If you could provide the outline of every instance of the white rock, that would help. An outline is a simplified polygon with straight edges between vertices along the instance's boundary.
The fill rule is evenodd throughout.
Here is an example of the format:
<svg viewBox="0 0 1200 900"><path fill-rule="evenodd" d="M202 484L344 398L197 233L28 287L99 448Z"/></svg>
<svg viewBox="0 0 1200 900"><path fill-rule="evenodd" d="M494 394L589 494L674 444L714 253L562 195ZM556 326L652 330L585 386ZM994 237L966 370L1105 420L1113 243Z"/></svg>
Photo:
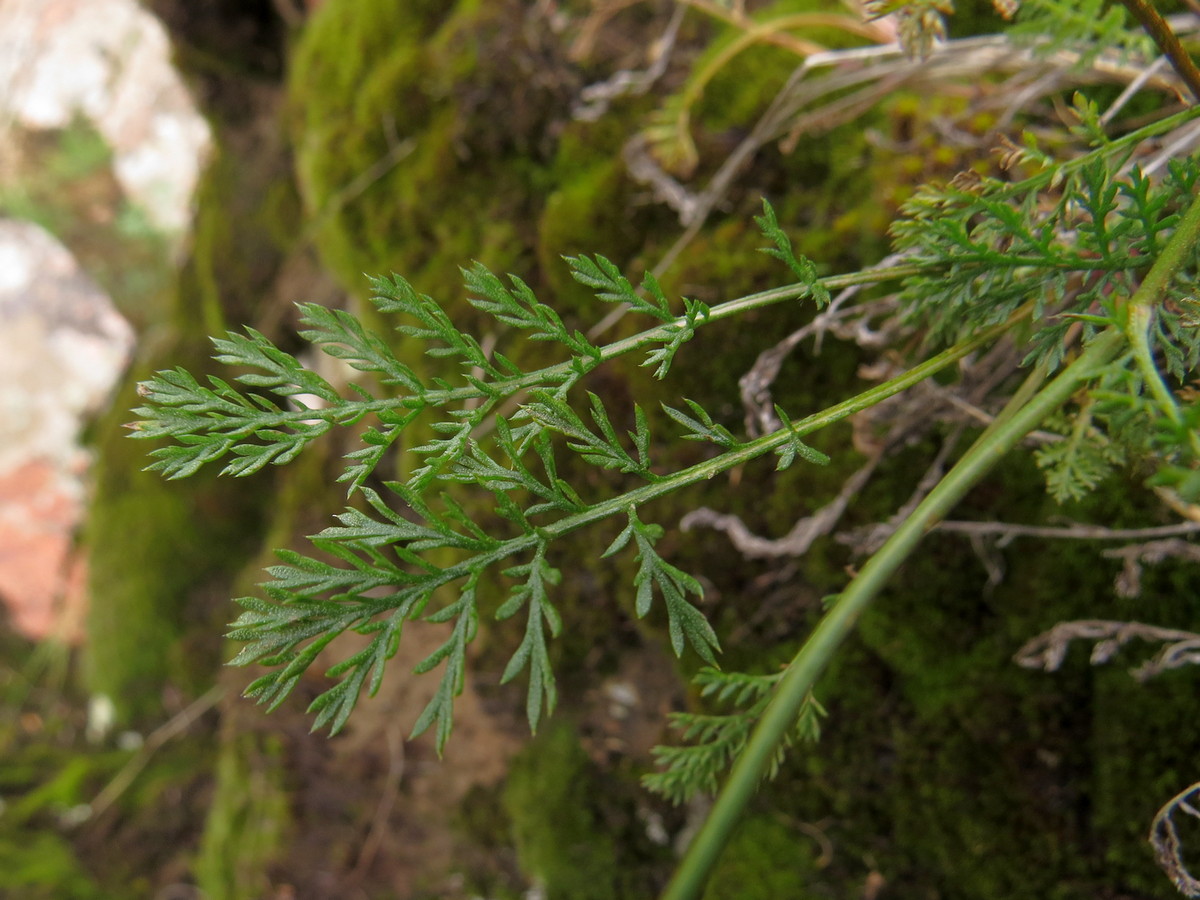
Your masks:
<svg viewBox="0 0 1200 900"><path fill-rule="evenodd" d="M134 332L109 299L80 269L69 251L50 234L32 223L0 219L0 384L5 388L0 394L0 472L10 470L31 457L55 461L67 470L77 467L77 440L83 419L101 409L128 360L134 344Z"/></svg>
<svg viewBox="0 0 1200 900"><path fill-rule="evenodd" d="M66 128L80 114L91 121L113 150L115 174L128 195L165 231L182 235L190 220L193 191L211 145L211 132L171 62L170 41L161 23L132 0L0 0L0 133L6 119L31 128Z"/></svg>

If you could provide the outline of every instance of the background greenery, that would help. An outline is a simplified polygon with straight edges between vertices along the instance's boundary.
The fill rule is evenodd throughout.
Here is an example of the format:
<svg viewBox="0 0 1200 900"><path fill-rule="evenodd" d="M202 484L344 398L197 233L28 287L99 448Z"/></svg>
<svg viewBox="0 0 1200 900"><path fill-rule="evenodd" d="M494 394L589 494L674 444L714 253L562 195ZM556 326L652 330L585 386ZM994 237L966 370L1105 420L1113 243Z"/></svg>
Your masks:
<svg viewBox="0 0 1200 900"><path fill-rule="evenodd" d="M364 704L344 736L309 735L302 707L321 687L311 682L269 719L237 697L246 673L220 670L230 596L251 592L272 546L296 545L343 505L335 446L292 467L236 483L204 478L169 484L143 472L145 446L122 438L136 382L164 366L206 367L207 335L245 322L295 349L293 301L314 300L364 311L365 273L399 272L441 302L466 331L477 314L463 301L458 268L473 259L522 276L574 327L589 328L601 315L558 258L599 251L632 273L658 265L684 229L628 172L622 149L738 32L695 10L683 19L676 62L648 94L620 98L595 122L571 118L571 103L583 86L640 64L672 13L668 4L605 5L331 0L289 26L267 0L206 5L154 0L216 133L219 149L200 188L191 254L171 280L148 263L104 270L112 254L95 253L97 278L140 280L147 338L109 417L93 429L100 465L86 539L93 559L88 650L77 679L53 649L11 645L2 688L13 724L1 727L0 897L151 897L177 882L194 883L210 897L384 897L516 897L536 882L550 899L647 897L663 883L675 858L669 843L703 810L671 807L638 787L669 709L700 704L686 688L695 660L674 661L661 626L634 620L628 571L580 551L560 602L573 627L555 649L563 696L558 716L532 742L521 733L523 691L495 684L519 633L502 627L482 640L469 710L441 764L424 739L405 748L390 738L393 722L414 705L398 664L382 697ZM1119 666L1094 668L1078 653L1054 676L1016 668L1011 655L1030 637L1064 619L1099 616L1194 628L1197 573L1173 562L1149 571L1139 599L1113 593L1119 562L1100 559L1094 545L1017 541L1002 552L1006 577L995 588L965 538L937 534L911 559L819 686L828 714L820 744L793 752L778 779L763 790L716 871L708 897L1117 898L1174 896L1143 839L1153 811L1192 778L1200 727L1187 712L1194 675L1185 669L1140 686ZM938 138L934 120L969 108L969 95L950 90L940 97L901 92L786 152L769 143L661 277L667 293L722 300L774 285L777 276L751 218L768 195L798 249L832 273L871 264L887 251L886 225L918 183L958 172L966 154ZM824 539L796 564L745 560L715 532L672 532L659 548L684 569L705 574L728 668L768 672L788 660L855 559L846 546ZM615 406L694 397L740 430L737 381L763 349L812 315L795 306L753 313L732 329L704 332L682 352L668 387L633 366L604 371L597 389ZM760 533L777 534L833 496L863 459L847 430L820 436L835 465L773 475L765 465L660 502L655 516L670 524L701 504L740 515ZM717 70L690 114L698 155L691 185L713 174L783 85L796 58L772 47L751 49ZM968 498L960 517L1035 523L1060 516L1114 526L1147 524L1157 513L1119 478L1085 501L1054 506L1031 459L1011 459ZM111 807L71 828L69 810L92 800L139 751L85 747L79 732L81 698L97 691L115 698L121 725L151 733L164 719L164 693L199 699L216 683L226 692L180 739L165 740ZM861 349L830 339L819 356L789 361L775 397L786 409L817 409L856 390ZM897 453L851 511L847 527L882 521L904 501L937 449L930 439ZM30 212L67 241L76 221L33 181L23 195L0 197L6 210ZM105 156L90 134L71 132L63 157L102 170ZM817 9L814 0L751 5L761 18ZM614 686L635 686L637 709L613 715ZM660 448L665 461L686 464L699 451L692 445ZM988 31L995 16L960 15L956 29ZM981 136L996 122L982 112L963 122ZM829 28L815 35L835 47L853 39ZM584 53L579 36L592 24L600 35ZM20 713L37 712L45 725L30 732ZM120 254L145 248L137 228Z"/></svg>

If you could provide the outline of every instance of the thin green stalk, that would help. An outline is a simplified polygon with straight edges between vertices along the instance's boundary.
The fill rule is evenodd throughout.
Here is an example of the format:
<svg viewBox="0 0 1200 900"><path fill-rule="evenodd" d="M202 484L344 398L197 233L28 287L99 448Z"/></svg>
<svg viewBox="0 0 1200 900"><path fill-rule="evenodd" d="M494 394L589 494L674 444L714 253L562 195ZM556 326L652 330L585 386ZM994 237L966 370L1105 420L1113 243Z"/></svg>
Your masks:
<svg viewBox="0 0 1200 900"><path fill-rule="evenodd" d="M1049 166L1036 174L998 189L996 198L1022 196L1039 187L1047 186L1082 169L1102 157L1108 157L1118 152L1131 151L1145 140L1167 133L1200 117L1200 106L1192 106L1170 116L1165 117L1108 142L1101 148L1054 166Z"/></svg>
<svg viewBox="0 0 1200 900"><path fill-rule="evenodd" d="M620 514L691 485L700 483L781 448L794 438L801 438L870 408L928 378L986 345L1029 315L1033 305L1026 304L1006 321L979 332L894 378L833 406L793 422L791 429L784 428L670 475L539 527L536 531L501 542L486 553L445 569L438 576L437 585L448 584L468 576L472 570L491 565L589 525ZM391 609L390 598L380 598L378 607L369 612L374 615Z"/></svg>
<svg viewBox="0 0 1200 900"><path fill-rule="evenodd" d="M1020 410L1010 415L989 434L983 435L853 579L792 661L778 685L775 696L735 764L725 786L667 888L661 900L690 900L698 896L746 803L753 794L784 735L792 728L804 698L863 612L899 566L908 558L919 541L999 459L1017 445L1046 415L1063 404L1080 385L1095 377L1116 355L1124 340L1115 332L1107 332L1095 340L1078 359Z"/></svg>
<svg viewBox="0 0 1200 900"><path fill-rule="evenodd" d="M663 895L661 900L695 900L746 804L754 792L785 734L791 729L805 697L866 608L923 537L995 463L1013 449L1047 415L1064 404L1081 387L1101 374L1134 335L1126 330L1109 329L1096 338L1072 364L1032 398L1025 398L1037 381L1029 380L992 424L853 579L794 658L778 685L775 695L734 766L728 780ZM1125 322L1138 324L1144 312L1160 302L1170 281L1200 241L1200 197L1196 198L1135 294L1126 302Z"/></svg>
<svg viewBox="0 0 1200 900"><path fill-rule="evenodd" d="M1200 238L1200 198L1197 198L1181 219L1173 237L1128 303L1124 324L1124 331L1147 388L1154 398L1160 410L1177 425L1183 421L1175 398L1165 383L1156 365L1149 339L1157 309L1165 295L1170 280L1185 263L1192 249ZM1193 432L1190 438L1193 450L1200 456L1200 437Z"/></svg>
<svg viewBox="0 0 1200 900"><path fill-rule="evenodd" d="M582 525L601 520L633 506L639 506L692 484L696 484L781 448L794 438L801 438L827 427L900 393L991 342L1031 314L1031 305L1025 305L1004 322L981 331L890 380L826 409L793 422L790 429L784 428L619 496L596 504L585 511L566 517L540 529L542 534L552 538L575 530Z"/></svg>
<svg viewBox="0 0 1200 900"><path fill-rule="evenodd" d="M697 321L696 325L708 325L724 319L739 316L748 311L783 301L810 296L812 285L801 283L793 283L731 300L711 307L707 315ZM858 272L821 278L816 281L827 290L834 291L853 286L879 284L916 275L931 275L945 268L942 264L918 263L868 269ZM602 347L600 361L609 361L624 354L661 341L687 322L681 317L673 321L652 328ZM573 362L567 362L513 379L514 383L544 379L545 373L568 372Z"/></svg>

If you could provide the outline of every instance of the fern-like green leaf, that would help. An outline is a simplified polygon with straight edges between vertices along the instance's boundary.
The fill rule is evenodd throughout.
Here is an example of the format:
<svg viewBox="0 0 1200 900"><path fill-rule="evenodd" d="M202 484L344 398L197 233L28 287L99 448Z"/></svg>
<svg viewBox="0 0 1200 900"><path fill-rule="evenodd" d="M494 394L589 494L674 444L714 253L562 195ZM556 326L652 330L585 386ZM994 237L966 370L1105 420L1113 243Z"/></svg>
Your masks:
<svg viewBox="0 0 1200 900"><path fill-rule="evenodd" d="M594 257L582 256L565 258L576 281L595 291L598 299L607 302L628 304L633 310L650 316L662 322L672 322L675 317L669 307L669 303L653 273L645 273L642 284L642 294L635 290L630 282L620 271L618 267L605 257L598 255Z"/></svg>
<svg viewBox="0 0 1200 900"><path fill-rule="evenodd" d="M547 631L552 638L558 636L562 628L561 618L548 596L547 585L557 585L561 579L561 573L546 562L544 544L539 544L532 561L506 569L505 575L522 580L513 589L508 599L496 613L497 619L505 620L525 608L527 616L526 629L521 643L506 667L500 683L508 683L525 669L529 671L526 711L531 731L536 731L543 715L552 713L557 701L556 682L550 663L546 639Z"/></svg>
<svg viewBox="0 0 1200 900"><path fill-rule="evenodd" d="M684 439L691 440L707 441L726 449L733 449L740 444L725 427L715 422L706 410L693 400L684 399L693 413L692 417L663 403L663 409L670 418L686 428L689 433L684 435Z"/></svg>
<svg viewBox="0 0 1200 900"><path fill-rule="evenodd" d="M652 752L661 771L643 776L643 785L679 805L697 794L715 794L720 778L745 747L751 731L765 709L782 674L758 675L736 672L727 673L711 668L701 668L693 680L703 696L735 708L722 714L686 712L673 713L670 718L672 728L688 743L681 746L657 746ZM816 742L820 735L820 721L827 713L811 692L803 702L795 726L773 756L765 777L773 779L793 741Z"/></svg>
<svg viewBox="0 0 1200 900"><path fill-rule="evenodd" d="M807 286L809 294L814 300L819 308L826 306L831 300L828 289L820 282L816 266L806 257L795 255L790 239L779 225L774 209L766 199L763 199L763 216L755 217L755 221L764 235L775 246L760 248L762 252L784 262L795 275L800 283Z"/></svg>
<svg viewBox="0 0 1200 900"><path fill-rule="evenodd" d="M714 653L720 650L718 638L705 617L687 598L690 593L702 599L704 591L696 579L661 558L654 546L663 533L661 526L643 523L634 509L630 507L626 526L605 551L603 557L612 556L633 541L637 551L638 571L635 577L636 595L635 609L638 617L645 617L651 610L655 592L662 597L668 614L668 629L672 647L677 655L681 655L688 644L710 665L716 665Z"/></svg>

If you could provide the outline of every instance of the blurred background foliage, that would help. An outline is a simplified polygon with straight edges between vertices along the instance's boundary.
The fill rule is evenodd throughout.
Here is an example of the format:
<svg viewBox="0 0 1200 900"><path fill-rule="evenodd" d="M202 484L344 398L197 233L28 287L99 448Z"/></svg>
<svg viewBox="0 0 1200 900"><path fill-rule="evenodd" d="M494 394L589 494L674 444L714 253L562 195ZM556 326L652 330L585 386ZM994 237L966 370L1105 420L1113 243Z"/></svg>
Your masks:
<svg viewBox="0 0 1200 900"><path fill-rule="evenodd" d="M523 691L498 687L501 663L520 635L501 624L484 637L446 760L438 762L428 741L400 742L425 697L397 665L379 698L363 703L343 736L308 735L303 701L320 690L310 683L270 718L237 697L248 673L221 669L231 596L252 592L272 547L295 545L345 503L333 444L290 467L237 482L204 477L169 484L142 472L145 448L122 437L137 381L160 367L210 368L206 335L248 324L296 350L294 300L317 300L368 315L363 273L399 272L440 301L464 329L476 314L463 300L458 268L475 259L523 278L574 327L589 329L601 315L558 259L601 252L633 275L658 267L667 293L723 300L779 283L751 217L767 195L797 246L827 273L870 265L887 253L886 227L917 184L976 166L1003 115L1001 74L885 91L846 114L764 141L692 221L660 196L672 184L696 199L768 113L799 61L798 48L864 46L874 34L846 5L812 0L738 4L643 2L481 2L144 0L170 29L178 62L213 129L216 148L198 189L191 238L178 266L135 208L114 192L105 144L84 124L37 137L36 165L0 187L0 213L39 222L64 241L140 330L139 352L108 413L89 429L98 464L83 540L90 558L88 635L82 653L5 634L0 675L0 896L18 898L494 897L617 898L650 896L671 871L674 844L703 812L703 803L676 810L638 787L669 710L701 703L686 687L695 661L671 657L661 625L632 617L628 573L574 552L560 607L574 625L555 650L564 696L559 715L535 740L522 733ZM1194 627L1198 574L1179 562L1148 570L1139 598L1114 595L1115 563L1088 544L1019 542L977 555L963 536L935 535L907 565L820 686L829 715L820 744L796 751L743 823L709 887L709 898L1173 897L1142 838L1156 807L1193 777L1199 725L1186 713L1194 676L1185 669L1140 686L1119 667L1093 668L1076 655L1053 677L1015 667L1011 656L1028 638L1061 620L1099 616ZM703 573L727 668L769 672L790 657L855 558L847 545L824 537L800 560L747 560L715 531L673 532L659 548L684 569ZM756 313L687 345L666 385L635 368L605 369L594 384L611 408L693 396L742 429L737 383L762 350L809 320L812 311L788 306ZM758 533L778 535L835 495L870 452L840 430L818 438L834 465L773 475L767 465L663 501L654 514L668 524L700 505L739 515ZM1015 458L972 494L961 517L1030 523L1060 516L1115 526L1153 523L1157 510L1123 481L1062 509L1047 499L1033 463ZM852 393L871 354L847 340L787 361L775 397L788 410L810 411ZM845 517L846 531L887 519L908 497L945 433L937 430L894 452ZM651 72L641 91L582 92L615 76ZM992 12L964 11L956 34L985 33L998 25ZM1039 126L1075 87L1064 84L1039 98ZM660 448L664 463L685 464L700 451L693 445ZM112 221L91 222L82 205L104 193ZM97 696L111 698L111 726L95 732ZM985 563L999 554L1005 575L990 585ZM776 23L750 42L746 23ZM633 177L649 160L657 182Z"/></svg>

